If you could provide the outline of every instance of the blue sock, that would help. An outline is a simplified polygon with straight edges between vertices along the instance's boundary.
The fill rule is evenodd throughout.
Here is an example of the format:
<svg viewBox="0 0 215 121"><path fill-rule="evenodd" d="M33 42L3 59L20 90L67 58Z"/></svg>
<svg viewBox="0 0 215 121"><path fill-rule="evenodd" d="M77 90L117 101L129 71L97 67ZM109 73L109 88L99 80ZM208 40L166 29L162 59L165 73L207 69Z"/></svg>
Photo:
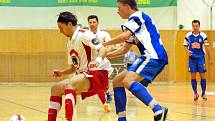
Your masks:
<svg viewBox="0 0 215 121"><path fill-rule="evenodd" d="M132 93L134 95L146 105L151 107L154 113L155 112L156 112L162 109L162 107L158 104L157 103L149 93L146 88L139 83L137 82L133 82L135 83L132 83L129 89Z"/></svg>
<svg viewBox="0 0 215 121"><path fill-rule="evenodd" d="M119 120L117 121L127 121L126 118L127 117L122 117L117 119Z"/></svg>
<svg viewBox="0 0 215 121"><path fill-rule="evenodd" d="M117 115L119 113L123 113L124 111L124 115L119 118L118 121L126 121L126 117L125 113L126 109L126 103L127 101L125 89L124 87L117 87L113 89L114 91L114 97L116 110Z"/></svg>
<svg viewBox="0 0 215 121"><path fill-rule="evenodd" d="M197 83L196 79L193 79L191 80L192 88L195 94L197 94Z"/></svg>
<svg viewBox="0 0 215 121"><path fill-rule="evenodd" d="M202 91L202 95L204 95L206 90L206 79L201 79L201 85Z"/></svg>

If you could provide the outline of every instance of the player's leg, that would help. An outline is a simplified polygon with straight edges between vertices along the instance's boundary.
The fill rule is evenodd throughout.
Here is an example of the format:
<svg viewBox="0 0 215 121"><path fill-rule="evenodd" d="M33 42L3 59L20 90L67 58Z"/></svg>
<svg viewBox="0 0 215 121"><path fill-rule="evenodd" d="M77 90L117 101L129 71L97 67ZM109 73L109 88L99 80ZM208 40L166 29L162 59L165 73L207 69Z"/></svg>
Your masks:
<svg viewBox="0 0 215 121"><path fill-rule="evenodd" d="M200 96L204 99L202 100L207 100L206 93L205 95L206 87L206 78L205 74L206 70L205 65L205 60L206 59L203 58L199 59L198 64L198 69L201 80L200 84L201 84L202 91L202 95Z"/></svg>
<svg viewBox="0 0 215 121"><path fill-rule="evenodd" d="M107 103L110 103L112 100L112 95L109 90L106 92L106 95Z"/></svg>
<svg viewBox="0 0 215 121"><path fill-rule="evenodd" d="M105 92L101 93L97 94L97 95L102 103L103 104L103 108L105 112L110 112L111 109L109 104L107 102L106 93Z"/></svg>
<svg viewBox="0 0 215 121"><path fill-rule="evenodd" d="M106 99L105 92L101 93L97 94L97 95L102 103L103 104L107 103L106 102Z"/></svg>
<svg viewBox="0 0 215 121"><path fill-rule="evenodd" d="M57 110L59 110L61 105L59 105L62 101L60 103L60 100L62 100L62 95L65 94L65 111L66 117L68 121L72 121L73 112L75 107L76 102L76 98L77 94L78 92L78 94L83 91L87 91L90 87L90 83L88 78L86 78L84 74L81 74L74 76L71 78L57 83L52 86L51 90L51 94L49 110L48 121L56 121ZM57 101L54 101L55 97ZM57 97L59 98L56 98ZM56 111L53 111L54 110Z"/></svg>
<svg viewBox="0 0 215 121"><path fill-rule="evenodd" d="M198 72L196 60L192 58L189 58L189 70L191 73L191 83L194 94L194 101L198 100L199 94L198 96L197 87L196 72Z"/></svg>
<svg viewBox="0 0 215 121"><path fill-rule="evenodd" d="M194 94L194 101L198 100L199 94L198 96L197 86L196 73L197 72L191 72L191 83Z"/></svg>
<svg viewBox="0 0 215 121"><path fill-rule="evenodd" d="M157 102L151 95L147 90L145 86L141 85L139 82L145 78L146 78L149 80L153 80L163 69L165 65L165 63L161 61L152 60L152 59L147 60L143 59L139 59L139 62L132 66L134 67L130 69L133 71L130 71L127 73L123 83L126 88L130 91L131 91L133 95L134 95L139 99L146 105L150 107L155 114L155 121L164 121L166 117L168 110L167 108L163 107L160 106Z"/></svg>
<svg viewBox="0 0 215 121"><path fill-rule="evenodd" d="M125 76L128 72L127 70L123 70L123 71L119 73L119 74L114 77L113 82L113 86L114 96L115 104L116 112L118 116L118 121L126 121L126 100L127 102L126 96L125 87L124 89L123 83L122 83Z"/></svg>

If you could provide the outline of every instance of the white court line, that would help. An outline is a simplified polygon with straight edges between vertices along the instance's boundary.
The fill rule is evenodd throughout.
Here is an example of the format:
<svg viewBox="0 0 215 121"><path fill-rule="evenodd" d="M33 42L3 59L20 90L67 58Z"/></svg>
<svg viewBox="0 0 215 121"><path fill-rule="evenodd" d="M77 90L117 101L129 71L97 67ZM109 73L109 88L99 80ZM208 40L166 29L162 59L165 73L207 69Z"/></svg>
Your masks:
<svg viewBox="0 0 215 121"><path fill-rule="evenodd" d="M202 108L202 106L197 106L199 105L195 106L183 104L169 103L161 101L158 101L164 104L170 105L174 105L188 107L193 107L191 108L197 107ZM215 110L215 108L204 106L204 108L213 109Z"/></svg>

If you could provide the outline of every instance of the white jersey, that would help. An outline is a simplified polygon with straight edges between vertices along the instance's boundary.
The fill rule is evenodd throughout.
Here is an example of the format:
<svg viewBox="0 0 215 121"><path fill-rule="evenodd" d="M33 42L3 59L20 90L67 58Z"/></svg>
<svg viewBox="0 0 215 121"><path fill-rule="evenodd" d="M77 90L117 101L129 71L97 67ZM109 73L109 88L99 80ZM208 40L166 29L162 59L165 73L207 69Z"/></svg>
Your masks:
<svg viewBox="0 0 215 121"><path fill-rule="evenodd" d="M106 42L111 40L111 38L108 32L104 31L99 28L98 28L96 33L95 34L96 38L102 41L102 42Z"/></svg>
<svg viewBox="0 0 215 121"><path fill-rule="evenodd" d="M91 31L82 29L78 26L75 31L72 37L68 39L68 45L67 43L68 53L68 64L72 64L79 68L77 72L82 72L88 70L88 63L93 60L97 57L97 53L96 51L102 47L103 47L102 43L99 41ZM111 65L108 59L106 58L105 57L98 67L92 69L95 70L107 70L109 74L110 72L111 74Z"/></svg>

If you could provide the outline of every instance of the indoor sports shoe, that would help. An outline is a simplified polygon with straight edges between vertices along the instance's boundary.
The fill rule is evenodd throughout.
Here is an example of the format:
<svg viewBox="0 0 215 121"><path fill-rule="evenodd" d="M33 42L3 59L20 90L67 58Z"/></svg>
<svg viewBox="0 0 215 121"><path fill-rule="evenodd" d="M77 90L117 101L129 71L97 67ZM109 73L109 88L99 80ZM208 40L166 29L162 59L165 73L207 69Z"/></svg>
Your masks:
<svg viewBox="0 0 215 121"><path fill-rule="evenodd" d="M194 101L197 101L199 97L199 95L198 94L194 94Z"/></svg>
<svg viewBox="0 0 215 121"><path fill-rule="evenodd" d="M162 112L154 116L154 121L165 121L167 116L168 110L169 112L168 108L164 107L162 107Z"/></svg>
<svg viewBox="0 0 215 121"><path fill-rule="evenodd" d="M201 96L203 100L207 100L207 96L205 94Z"/></svg>
<svg viewBox="0 0 215 121"><path fill-rule="evenodd" d="M108 103L110 103L112 100L112 94L111 96L110 92L106 92L107 102Z"/></svg>
<svg viewBox="0 0 215 121"><path fill-rule="evenodd" d="M110 112L111 109L109 104L105 103L103 106L103 108L105 111L106 112Z"/></svg>

